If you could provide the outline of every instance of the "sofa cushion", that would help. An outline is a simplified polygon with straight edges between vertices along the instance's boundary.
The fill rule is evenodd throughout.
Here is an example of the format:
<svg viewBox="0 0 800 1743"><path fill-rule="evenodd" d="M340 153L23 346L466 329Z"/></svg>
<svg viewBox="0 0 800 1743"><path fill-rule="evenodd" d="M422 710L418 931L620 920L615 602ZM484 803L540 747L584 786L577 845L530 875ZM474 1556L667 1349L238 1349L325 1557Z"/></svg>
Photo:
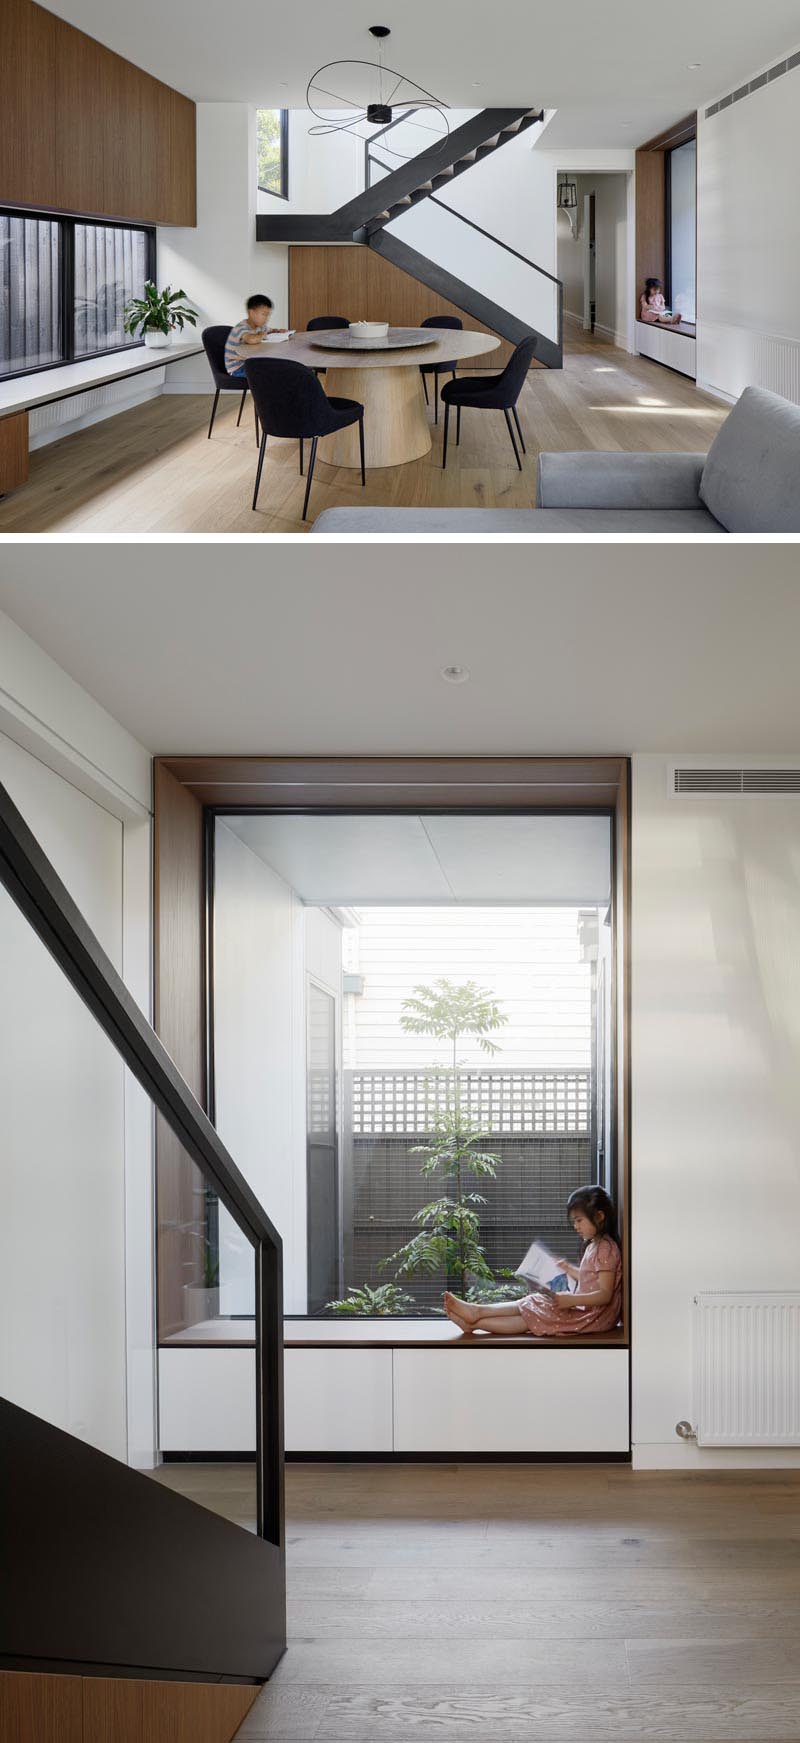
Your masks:
<svg viewBox="0 0 800 1743"><path fill-rule="evenodd" d="M727 531L734 533L775 533L800 531L800 407L764 389L747 387L732 410L710 448L700 483L700 499Z"/></svg>
<svg viewBox="0 0 800 1743"><path fill-rule="evenodd" d="M721 527L704 508L679 510L561 509L516 510L381 508L346 507L324 510L311 529L315 534L362 535L423 533L427 536L463 534L485 534L517 536L558 533L611 534L665 533L720 534Z"/></svg>

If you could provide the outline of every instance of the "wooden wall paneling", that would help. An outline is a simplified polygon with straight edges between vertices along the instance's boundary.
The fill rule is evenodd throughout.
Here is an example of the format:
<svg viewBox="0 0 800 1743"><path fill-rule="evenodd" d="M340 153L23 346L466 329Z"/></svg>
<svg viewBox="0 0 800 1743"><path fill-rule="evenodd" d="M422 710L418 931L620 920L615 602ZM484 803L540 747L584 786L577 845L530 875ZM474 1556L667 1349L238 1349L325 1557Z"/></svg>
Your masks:
<svg viewBox="0 0 800 1743"><path fill-rule="evenodd" d="M36 207L139 222L195 225L196 221L195 107L192 102L82 32L28 0L4 0L0 12L0 56L4 69L3 103L0 107L0 200Z"/></svg>
<svg viewBox="0 0 800 1743"><path fill-rule="evenodd" d="M640 150L636 152L635 165L637 315L646 277L658 277L663 280L665 272L665 171L663 150Z"/></svg>
<svg viewBox="0 0 800 1743"><path fill-rule="evenodd" d="M179 1743L230 1743L258 1694L258 1685L164 1682L127 1679L83 1678L83 1743Z"/></svg>
<svg viewBox="0 0 800 1743"><path fill-rule="evenodd" d="M0 114L0 200L9 204L32 204L44 206L56 204L56 16L27 0L4 0L0 8L0 67L4 68Z"/></svg>
<svg viewBox="0 0 800 1743"><path fill-rule="evenodd" d="M201 803L157 761L154 776L154 996L155 1030L204 1109L207 1105L205 1054L205 878L203 812ZM205 1193L202 1176L160 1114L156 1120L159 1334L163 1337L181 1329L187 1322L183 1286L202 1284L202 1243L196 1232L201 1225Z"/></svg>
<svg viewBox="0 0 800 1743"><path fill-rule="evenodd" d="M0 1743L83 1743L82 1692L82 1679L77 1676L46 1675L0 1671Z"/></svg>
<svg viewBox="0 0 800 1743"><path fill-rule="evenodd" d="M290 326L303 331L309 318L322 313L342 314L350 319L386 319L394 326L416 326L431 315L459 315L466 327L483 332L491 330L381 256L363 246L333 245L290 246ZM483 368L494 372L504 366L514 348L502 340L499 349L464 362L462 369L466 374Z"/></svg>
<svg viewBox="0 0 800 1743"><path fill-rule="evenodd" d="M164 215L161 222L184 226L195 226L197 221L196 200L196 105L174 89L167 89L169 138L168 159L170 170L168 185L164 190Z"/></svg>
<svg viewBox="0 0 800 1743"><path fill-rule="evenodd" d="M29 439L27 410L0 418L0 497L26 482L29 474Z"/></svg>

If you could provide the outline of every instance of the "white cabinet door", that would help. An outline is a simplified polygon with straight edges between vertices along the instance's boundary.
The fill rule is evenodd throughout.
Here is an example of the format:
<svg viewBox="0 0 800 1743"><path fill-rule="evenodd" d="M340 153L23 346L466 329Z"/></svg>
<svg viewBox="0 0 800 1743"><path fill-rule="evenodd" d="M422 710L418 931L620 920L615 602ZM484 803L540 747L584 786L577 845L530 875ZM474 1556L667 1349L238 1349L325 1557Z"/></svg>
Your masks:
<svg viewBox="0 0 800 1743"><path fill-rule="evenodd" d="M287 1348L285 1355L285 1415L287 1452L392 1452L392 1350L364 1350Z"/></svg>
<svg viewBox="0 0 800 1743"><path fill-rule="evenodd" d="M394 1350L394 1448L396 1452L589 1453L629 1451L628 1358L627 1350L571 1349Z"/></svg>
<svg viewBox="0 0 800 1743"><path fill-rule="evenodd" d="M162 1452L255 1452L256 1437L255 1414L255 1351L247 1347L240 1349L163 1349L159 1353L159 1444Z"/></svg>

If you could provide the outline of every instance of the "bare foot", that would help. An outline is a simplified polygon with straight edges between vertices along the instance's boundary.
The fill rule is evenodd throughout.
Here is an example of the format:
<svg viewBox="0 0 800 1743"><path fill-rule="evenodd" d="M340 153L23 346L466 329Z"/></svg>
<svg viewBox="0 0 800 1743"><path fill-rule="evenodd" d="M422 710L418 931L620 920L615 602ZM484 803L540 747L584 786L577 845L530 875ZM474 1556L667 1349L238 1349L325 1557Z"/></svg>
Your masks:
<svg viewBox="0 0 800 1743"><path fill-rule="evenodd" d="M447 1317L460 1325L463 1330L470 1329L475 1321L480 1317L480 1310L477 1305L468 1303L456 1297L447 1290L444 1295L444 1309Z"/></svg>

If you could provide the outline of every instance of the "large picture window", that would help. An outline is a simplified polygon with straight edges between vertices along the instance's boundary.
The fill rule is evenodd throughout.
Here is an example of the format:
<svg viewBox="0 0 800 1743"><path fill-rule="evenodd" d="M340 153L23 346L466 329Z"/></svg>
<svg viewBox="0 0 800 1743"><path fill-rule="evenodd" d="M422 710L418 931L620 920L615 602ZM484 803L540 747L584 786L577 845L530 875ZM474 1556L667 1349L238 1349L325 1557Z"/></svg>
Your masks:
<svg viewBox="0 0 800 1743"><path fill-rule="evenodd" d="M0 379L140 345L142 341L124 333L124 304L143 293L146 279L156 277L154 228L0 210Z"/></svg>
<svg viewBox="0 0 800 1743"><path fill-rule="evenodd" d="M288 111L277 109L258 109L257 114L257 143L258 185L260 190L288 200Z"/></svg>

